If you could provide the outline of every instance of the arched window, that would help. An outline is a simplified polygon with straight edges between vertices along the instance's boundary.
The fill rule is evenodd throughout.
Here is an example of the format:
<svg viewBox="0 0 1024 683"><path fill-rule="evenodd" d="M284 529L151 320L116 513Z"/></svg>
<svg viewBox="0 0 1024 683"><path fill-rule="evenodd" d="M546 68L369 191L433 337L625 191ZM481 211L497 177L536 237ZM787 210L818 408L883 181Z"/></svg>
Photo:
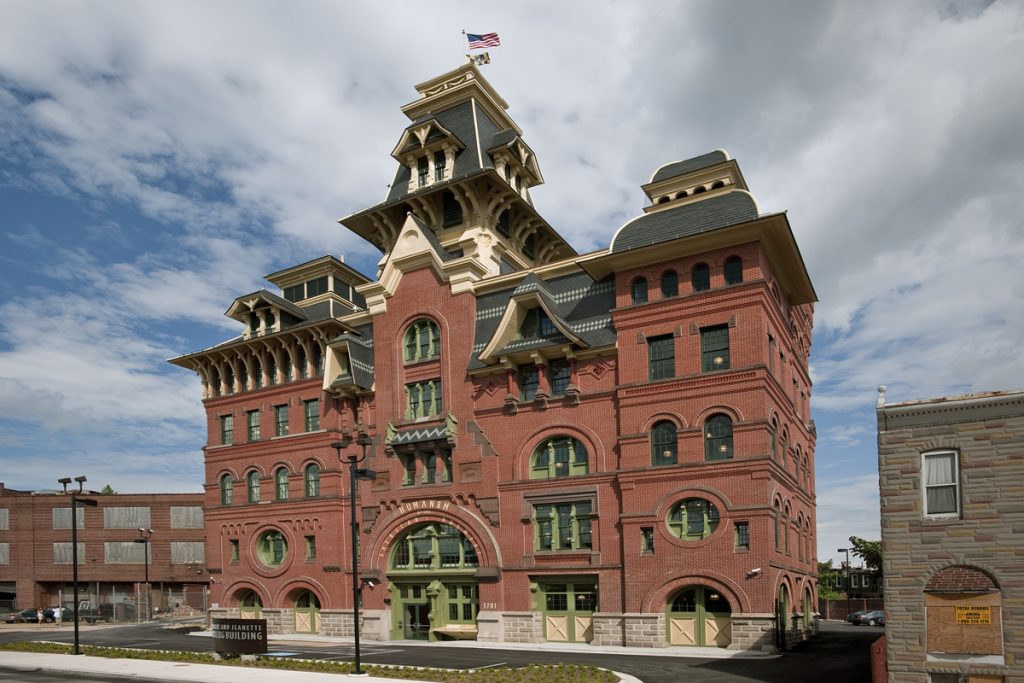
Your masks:
<svg viewBox="0 0 1024 683"><path fill-rule="evenodd" d="M704 291L710 289L710 270L707 264L703 263L699 263L693 267L691 274L691 280L693 291Z"/></svg>
<svg viewBox="0 0 1024 683"><path fill-rule="evenodd" d="M583 444L575 438L560 436L545 440L534 451L531 462L531 478L542 479L580 475L588 473L588 454Z"/></svg>
<svg viewBox="0 0 1024 683"><path fill-rule="evenodd" d="M287 467L280 467L275 472L275 496L276 500L286 500L289 496L289 473Z"/></svg>
<svg viewBox="0 0 1024 683"><path fill-rule="evenodd" d="M685 541L696 541L709 537L717 528L720 521L720 515L715 505L709 501L698 498L690 498L677 503L670 509L667 520L667 526L673 535Z"/></svg>
<svg viewBox="0 0 1024 683"><path fill-rule="evenodd" d="M645 304L648 300L648 285L646 279L641 277L634 280L631 286L631 295L633 304Z"/></svg>
<svg viewBox="0 0 1024 683"><path fill-rule="evenodd" d="M666 420L655 424L651 431L652 464L656 466L677 464L677 432L675 424L670 421Z"/></svg>
<svg viewBox="0 0 1024 683"><path fill-rule="evenodd" d="M770 453L773 461L778 461L778 423L776 419L772 418L770 429Z"/></svg>
<svg viewBox="0 0 1024 683"><path fill-rule="evenodd" d="M782 533L781 526L782 522L781 515L781 508L780 503L776 500L773 506L774 541L775 550L780 552L782 541Z"/></svg>
<svg viewBox="0 0 1024 683"><path fill-rule="evenodd" d="M433 321L426 319L420 319L411 324L406 331L404 338L404 358L406 362L416 361L438 357L440 353L439 334L439 328Z"/></svg>
<svg viewBox="0 0 1024 683"><path fill-rule="evenodd" d="M522 339L530 339L551 336L557 334L558 330L544 309L538 307L527 311L519 328L519 337Z"/></svg>
<svg viewBox="0 0 1024 683"><path fill-rule="evenodd" d="M442 523L429 523L409 530L394 543L390 563L391 569L419 571L433 569L456 569L477 567L479 563L476 552L470 540L453 526Z"/></svg>
<svg viewBox="0 0 1024 683"><path fill-rule="evenodd" d="M450 190L446 190L442 195L442 227L451 227L459 224L463 222L463 213L462 208L455 196Z"/></svg>
<svg viewBox="0 0 1024 683"><path fill-rule="evenodd" d="M228 506L232 504L233 494L233 482L230 474L223 474L220 478L219 482L220 486L220 495L221 505Z"/></svg>
<svg viewBox="0 0 1024 683"><path fill-rule="evenodd" d="M733 450L732 421L726 414L716 414L711 416L706 420L704 429L705 441L705 454L706 460L717 460L733 458Z"/></svg>
<svg viewBox="0 0 1024 683"><path fill-rule="evenodd" d="M661 289L663 298L670 298L678 295L678 277L676 271L665 271L661 277Z"/></svg>
<svg viewBox="0 0 1024 683"><path fill-rule="evenodd" d="M733 255L726 259L724 266L724 278L726 284L738 284L743 282L743 268L742 259L738 256Z"/></svg>
<svg viewBox="0 0 1024 683"><path fill-rule="evenodd" d="M248 502L253 503L258 503L260 499L260 477L259 472L254 470L247 475L247 482Z"/></svg>
<svg viewBox="0 0 1024 683"><path fill-rule="evenodd" d="M786 429L783 429L780 445L780 456L779 461L784 470L788 462L788 433Z"/></svg>
<svg viewBox="0 0 1024 683"><path fill-rule="evenodd" d="M720 181L716 181L712 184L711 189L719 189L724 187L725 185L723 181L719 180Z"/></svg>
<svg viewBox="0 0 1024 683"><path fill-rule="evenodd" d="M304 473L305 493L306 497L311 498L320 496L320 469L317 463L311 463L305 468Z"/></svg>

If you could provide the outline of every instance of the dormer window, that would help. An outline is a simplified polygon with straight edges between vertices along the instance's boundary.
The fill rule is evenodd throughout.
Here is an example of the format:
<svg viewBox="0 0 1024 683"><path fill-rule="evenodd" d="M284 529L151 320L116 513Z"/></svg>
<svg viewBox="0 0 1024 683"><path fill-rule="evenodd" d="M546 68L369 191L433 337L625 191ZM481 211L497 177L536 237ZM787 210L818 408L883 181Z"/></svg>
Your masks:
<svg viewBox="0 0 1024 683"><path fill-rule="evenodd" d="M255 333L259 330L260 324L259 315L252 311L249 315L249 327L251 333Z"/></svg>
<svg viewBox="0 0 1024 683"><path fill-rule="evenodd" d="M557 334L557 329L545 311L540 308L534 308L527 312L518 332L521 339L530 339L551 336Z"/></svg>
<svg viewBox="0 0 1024 683"><path fill-rule="evenodd" d="M425 157L421 157L418 161L418 182L417 186L422 187L426 186L428 181L429 167L428 159Z"/></svg>
<svg viewBox="0 0 1024 683"><path fill-rule="evenodd" d="M446 155L442 150L434 153L434 178L435 182L439 182L445 180L446 160Z"/></svg>

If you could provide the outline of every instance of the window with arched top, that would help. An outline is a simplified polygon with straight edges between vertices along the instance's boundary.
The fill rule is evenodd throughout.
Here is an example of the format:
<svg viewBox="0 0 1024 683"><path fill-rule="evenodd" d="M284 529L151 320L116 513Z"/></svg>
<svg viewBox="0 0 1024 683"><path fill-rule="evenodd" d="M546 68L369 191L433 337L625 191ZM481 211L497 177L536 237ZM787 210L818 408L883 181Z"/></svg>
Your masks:
<svg viewBox="0 0 1024 683"><path fill-rule="evenodd" d="M220 497L221 505L228 506L232 504L233 494L233 481L231 475L226 473L221 476L219 481L220 489Z"/></svg>
<svg viewBox="0 0 1024 683"><path fill-rule="evenodd" d="M454 527L448 524L433 522L412 528L397 539L392 545L390 568L397 571L421 571L433 569L470 569L479 566L477 554L471 540Z"/></svg>
<svg viewBox="0 0 1024 683"><path fill-rule="evenodd" d="M733 457L733 444L732 421L727 415L719 413L711 416L705 421L704 431L705 443L705 457L707 461L729 459Z"/></svg>
<svg viewBox="0 0 1024 683"><path fill-rule="evenodd" d="M258 503L260 500L260 477L259 472L254 470L248 473L247 478L247 484L248 502L253 503Z"/></svg>
<svg viewBox="0 0 1024 683"><path fill-rule="evenodd" d="M692 287L695 292L704 291L710 289L710 269L708 265L704 263L699 263L692 268L691 275L691 281Z"/></svg>
<svg viewBox="0 0 1024 683"><path fill-rule="evenodd" d="M711 189L718 189L722 188L726 185L723 181L719 180L720 181L716 181L712 184Z"/></svg>
<svg viewBox="0 0 1024 683"><path fill-rule="evenodd" d="M304 472L305 496L309 498L319 497L320 493L320 470L319 465L315 463L307 465Z"/></svg>
<svg viewBox="0 0 1024 683"><path fill-rule="evenodd" d="M726 259L724 266L724 278L726 284L738 284L743 282L743 267L742 260L739 256L733 255Z"/></svg>
<svg viewBox="0 0 1024 683"><path fill-rule="evenodd" d="M677 432L676 425L667 419L656 423L651 430L651 449L652 465L659 466L676 464L678 460L677 445Z"/></svg>
<svg viewBox="0 0 1024 683"><path fill-rule="evenodd" d="M770 426L770 453L773 461L778 461L778 419L772 418Z"/></svg>
<svg viewBox="0 0 1024 683"><path fill-rule="evenodd" d="M531 459L531 478L539 479L564 477L587 474L589 470L588 456L585 446L577 439L565 436L560 436L546 439L535 449Z"/></svg>
<svg viewBox="0 0 1024 683"><path fill-rule="evenodd" d="M439 328L436 323L428 319L419 319L412 323L407 329L404 336L404 361L411 362L434 358L440 356Z"/></svg>
<svg viewBox="0 0 1024 683"><path fill-rule="evenodd" d="M275 472L275 496L276 500L286 500L289 496L289 473L287 467L280 467Z"/></svg>
<svg viewBox="0 0 1024 683"><path fill-rule="evenodd" d="M633 304L642 304L648 302L648 284L646 279L641 277L634 280L631 286L631 298Z"/></svg>
<svg viewBox="0 0 1024 683"><path fill-rule="evenodd" d="M451 227L463 223L463 212L462 207L454 195L450 190L445 190L442 195L442 227Z"/></svg>
<svg viewBox="0 0 1024 683"><path fill-rule="evenodd" d="M782 529L781 531L782 520L781 503L777 499L773 505L773 515L774 545L776 551L780 551L782 542Z"/></svg>
<svg viewBox="0 0 1024 683"><path fill-rule="evenodd" d="M670 298L678 295L678 277L675 271L670 270L663 273L661 277L661 289L663 298Z"/></svg>
<svg viewBox="0 0 1024 683"><path fill-rule="evenodd" d="M540 338L554 335L558 333L558 330L544 309L537 307L527 311L519 328L519 338L524 339Z"/></svg>

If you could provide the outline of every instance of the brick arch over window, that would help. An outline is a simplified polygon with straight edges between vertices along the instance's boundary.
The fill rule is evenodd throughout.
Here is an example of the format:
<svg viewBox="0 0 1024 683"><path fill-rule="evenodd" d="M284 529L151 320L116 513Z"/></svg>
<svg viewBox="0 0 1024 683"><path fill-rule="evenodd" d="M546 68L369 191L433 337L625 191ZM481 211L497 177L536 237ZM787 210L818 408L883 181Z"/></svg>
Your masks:
<svg viewBox="0 0 1024 683"><path fill-rule="evenodd" d="M255 582L250 578L248 579L242 579L234 583L225 591L225 595L229 596L227 601L228 607L238 607L241 599L245 597L251 593L255 593L261 601L264 607L269 607L269 591L261 584Z"/></svg>
<svg viewBox="0 0 1024 683"><path fill-rule="evenodd" d="M389 558L396 541L406 535L409 531L426 523L438 523L447 524L455 528L469 540L475 550L479 567L500 567L503 561L497 539L488 527L488 522L467 510L467 506L453 501L447 509L435 508L420 509L420 514L410 515L408 510L401 512L403 506L392 512L381 511L381 517L397 512L398 516L387 521L385 525L374 529L374 535L366 544L367 551L365 557L368 563L368 569L382 574L388 571Z"/></svg>
<svg viewBox="0 0 1024 683"><path fill-rule="evenodd" d="M556 437L568 437L580 440L587 451L589 464L589 473L605 471L609 454L604 451L603 444L597 435L589 428L581 424L554 424L545 426L526 436L517 448L517 460L515 466L516 476L529 480L534 454L537 448L548 439Z"/></svg>
<svg viewBox="0 0 1024 683"><path fill-rule="evenodd" d="M424 316L419 316L407 325L402 336L402 360L407 363L436 358L440 356L441 351L440 334L440 326L435 320Z"/></svg>
<svg viewBox="0 0 1024 683"><path fill-rule="evenodd" d="M953 565L940 570L934 574L925 586L924 591L938 593L973 592L980 593L995 592L1000 590L997 582L987 573L977 568L965 565Z"/></svg>
<svg viewBox="0 0 1024 683"><path fill-rule="evenodd" d="M738 584L730 578L713 571L709 570L698 573L671 576L664 579L662 583L648 592L642 599L642 611L646 613L663 612L674 596L681 590L689 586L694 586L698 585L720 591L729 603L733 613L753 611L747 592Z"/></svg>
<svg viewBox="0 0 1024 683"><path fill-rule="evenodd" d="M315 596L320 604L319 609L333 609L331 594L323 584L309 577L304 577L290 581L278 590L274 598L274 607L293 607L295 599L299 597L303 591L309 591Z"/></svg>

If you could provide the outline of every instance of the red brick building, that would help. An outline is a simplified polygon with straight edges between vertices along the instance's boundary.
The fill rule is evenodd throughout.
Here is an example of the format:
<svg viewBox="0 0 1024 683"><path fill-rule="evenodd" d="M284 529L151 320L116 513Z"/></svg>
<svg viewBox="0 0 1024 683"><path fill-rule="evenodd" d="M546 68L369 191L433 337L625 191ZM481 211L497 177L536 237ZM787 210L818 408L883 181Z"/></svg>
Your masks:
<svg viewBox="0 0 1024 683"><path fill-rule="evenodd" d="M657 647L669 644L772 648L780 619L791 639L811 633L816 592L814 443L808 362L815 295L785 214L761 214L735 160L722 150L660 167L643 187L651 203L618 230L607 249L581 256L534 210L530 190L543 181L537 161L498 93L470 64L417 86L421 98L402 108L411 121L392 152L399 166L385 201L340 220L383 252L376 278L367 278L330 256L267 276L281 293L262 290L238 298L226 313L246 326L240 338L171 361L200 373L208 416L206 459L207 555L219 611L266 617L272 630L347 633L352 629L347 469L338 459L362 454L358 444L336 451L332 442L368 436L365 466L378 474L358 492L361 574L383 584L363 594L363 633L376 638L472 638L491 641L577 641Z"/></svg>
<svg viewBox="0 0 1024 683"><path fill-rule="evenodd" d="M76 514L78 551L79 598L97 604L126 604L131 606L117 609L117 617L141 615L135 605L146 607L145 579L148 572L153 612L181 603L202 609L208 584L202 494L103 494L86 492L83 497L98 501L95 507L79 507ZM15 491L0 485L0 599L8 606L19 609L73 604L71 521L70 496L56 490Z"/></svg>

